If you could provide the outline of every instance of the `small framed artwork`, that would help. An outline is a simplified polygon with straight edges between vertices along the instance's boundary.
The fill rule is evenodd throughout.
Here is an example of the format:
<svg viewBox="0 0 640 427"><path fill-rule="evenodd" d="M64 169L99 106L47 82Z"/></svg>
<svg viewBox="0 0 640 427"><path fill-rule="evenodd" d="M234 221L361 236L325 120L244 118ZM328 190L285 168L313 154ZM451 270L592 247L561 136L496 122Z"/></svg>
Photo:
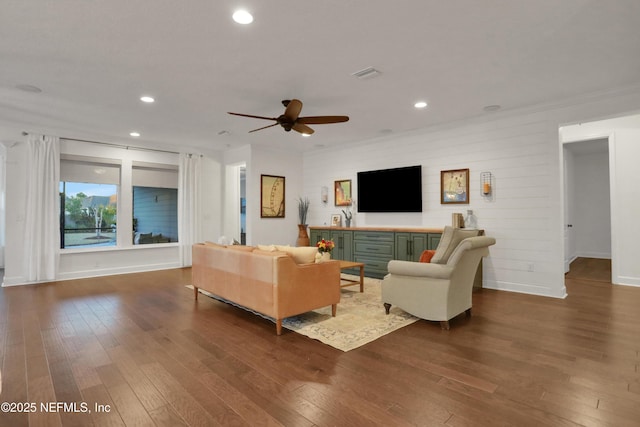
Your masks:
<svg viewBox="0 0 640 427"><path fill-rule="evenodd" d="M285 218L285 177L281 176L261 175L261 218Z"/></svg>
<svg viewBox="0 0 640 427"><path fill-rule="evenodd" d="M351 206L352 202L352 180L339 180L334 182L335 198L335 206Z"/></svg>
<svg viewBox="0 0 640 427"><path fill-rule="evenodd" d="M332 215L331 216L331 226L337 227L341 227L342 217L340 214L334 214Z"/></svg>
<svg viewBox="0 0 640 427"><path fill-rule="evenodd" d="M441 171L441 204L469 204L469 169L459 169L457 170L451 170Z"/></svg>

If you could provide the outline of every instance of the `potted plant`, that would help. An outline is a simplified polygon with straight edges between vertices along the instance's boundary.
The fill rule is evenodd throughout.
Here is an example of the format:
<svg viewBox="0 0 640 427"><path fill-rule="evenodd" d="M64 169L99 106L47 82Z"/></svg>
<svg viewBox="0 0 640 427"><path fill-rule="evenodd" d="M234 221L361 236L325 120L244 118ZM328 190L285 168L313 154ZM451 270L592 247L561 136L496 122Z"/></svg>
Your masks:
<svg viewBox="0 0 640 427"><path fill-rule="evenodd" d="M298 227L299 231L298 238L296 244L298 246L309 246L309 237L307 231L307 223L306 221L310 203L309 199L305 197L306 198L299 197L298 202L298 208L299 222Z"/></svg>

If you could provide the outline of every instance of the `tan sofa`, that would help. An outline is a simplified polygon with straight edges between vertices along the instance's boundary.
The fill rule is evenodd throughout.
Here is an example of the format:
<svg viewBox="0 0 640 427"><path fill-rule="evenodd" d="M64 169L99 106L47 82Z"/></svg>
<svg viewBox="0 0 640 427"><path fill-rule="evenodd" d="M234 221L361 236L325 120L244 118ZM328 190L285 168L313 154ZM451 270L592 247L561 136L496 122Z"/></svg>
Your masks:
<svg viewBox="0 0 640 427"><path fill-rule="evenodd" d="M192 248L192 281L197 301L199 288L247 308L275 319L277 335L281 335L283 319L329 305L333 306L331 315L335 316L337 305L340 300L340 270L338 261L331 261L317 264L299 256L292 250L293 254L282 251L272 251L262 250L248 246L224 246L213 244L195 244Z"/></svg>

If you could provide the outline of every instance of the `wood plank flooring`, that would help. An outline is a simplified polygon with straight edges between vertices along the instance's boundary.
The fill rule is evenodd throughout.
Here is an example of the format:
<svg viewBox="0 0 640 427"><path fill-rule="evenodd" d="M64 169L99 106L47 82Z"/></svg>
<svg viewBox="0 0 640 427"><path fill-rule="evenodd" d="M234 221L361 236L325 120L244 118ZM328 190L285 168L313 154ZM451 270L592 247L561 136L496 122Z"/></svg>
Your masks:
<svg viewBox="0 0 640 427"><path fill-rule="evenodd" d="M165 271L106 277L0 289L0 365L4 382L0 402L37 404L37 410L29 412L0 412L0 426L375 426L639 426L640 410L640 289L587 280L567 279L568 297L564 300L487 290L474 293L473 316L453 318L450 331L443 331L437 322L419 321L347 354L287 330L278 338L271 322L206 297L194 302L192 291L183 286L191 282L189 268ZM49 403L78 404L77 413L70 407L44 412L39 405Z"/></svg>

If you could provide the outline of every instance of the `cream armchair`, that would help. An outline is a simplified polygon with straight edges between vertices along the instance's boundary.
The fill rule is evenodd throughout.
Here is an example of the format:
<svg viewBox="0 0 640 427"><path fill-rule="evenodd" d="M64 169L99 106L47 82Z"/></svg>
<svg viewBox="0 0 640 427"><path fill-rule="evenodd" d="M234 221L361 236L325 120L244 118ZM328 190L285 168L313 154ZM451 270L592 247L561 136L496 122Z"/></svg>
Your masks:
<svg viewBox="0 0 640 427"><path fill-rule="evenodd" d="M387 315L392 304L415 316L432 321L439 321L443 329L449 329L449 320L463 312L470 316L472 304L472 291L475 274L482 257L489 255L488 247L496 243L494 238L483 236L463 238L446 259L438 258L446 263L427 263L393 260L388 263L388 273L382 281L382 299ZM439 246L435 254L448 250Z"/></svg>

